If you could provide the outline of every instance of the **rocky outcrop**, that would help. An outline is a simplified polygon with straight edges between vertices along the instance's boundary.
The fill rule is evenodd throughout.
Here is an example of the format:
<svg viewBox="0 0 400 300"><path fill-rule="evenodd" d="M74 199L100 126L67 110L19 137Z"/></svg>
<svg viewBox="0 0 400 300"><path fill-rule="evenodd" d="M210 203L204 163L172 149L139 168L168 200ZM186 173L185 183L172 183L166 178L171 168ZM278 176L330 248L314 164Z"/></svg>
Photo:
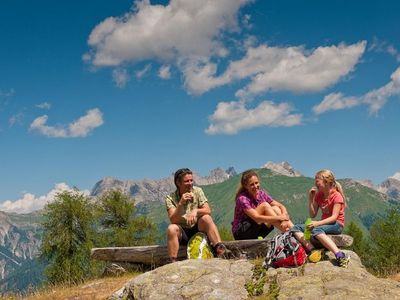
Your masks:
<svg viewBox="0 0 400 300"><path fill-rule="evenodd" d="M4 279L9 274L15 270L15 268L19 267L27 260L32 260L37 255L40 244L40 240L35 235L34 231L19 228L16 224L12 222L9 216L5 212L0 212L0 279Z"/></svg>
<svg viewBox="0 0 400 300"><path fill-rule="evenodd" d="M265 272L261 267L255 267L254 263L246 260L224 260L220 259L200 260L186 260L167 265L141 275L133 279L111 297L111 299L247 299L254 285L254 279L262 274L260 290L262 295L283 299L400 299L400 283L389 279L379 279L368 273L361 263L359 258L354 252L344 251L352 257L347 269L336 266L332 256L327 256L325 260L315 264L308 263L297 268L289 268L271 269Z"/></svg>
<svg viewBox="0 0 400 300"><path fill-rule="evenodd" d="M246 260L232 260L210 259L208 260L187 260L169 264L138 276L131 281L127 283L125 287L113 295L112 299L144 299L152 299L156 300L169 299L232 299L247 299L247 292L245 288L245 283L252 277L252 264Z"/></svg>
<svg viewBox="0 0 400 300"><path fill-rule="evenodd" d="M300 172L296 170L287 162L276 163L269 161L262 167L265 168L269 169L272 171L279 174L291 177L298 177L303 176Z"/></svg>
<svg viewBox="0 0 400 300"><path fill-rule="evenodd" d="M379 191L385 194L391 198L395 199L400 201L400 180L396 177L390 177L387 179L379 185L378 190Z"/></svg>
<svg viewBox="0 0 400 300"><path fill-rule="evenodd" d="M163 202L165 197L175 189L175 187L172 174L171 176L157 180L145 179L140 181L130 180L123 181L112 177L106 177L96 183L91 192L91 196L96 196L100 195L108 190L114 189L118 189L134 198L136 204L138 203L150 201L159 201ZM236 174L235 170L232 168L225 170L218 168L212 170L208 176L204 177L201 176L196 173L193 173L194 181L196 185L208 185L223 182Z"/></svg>

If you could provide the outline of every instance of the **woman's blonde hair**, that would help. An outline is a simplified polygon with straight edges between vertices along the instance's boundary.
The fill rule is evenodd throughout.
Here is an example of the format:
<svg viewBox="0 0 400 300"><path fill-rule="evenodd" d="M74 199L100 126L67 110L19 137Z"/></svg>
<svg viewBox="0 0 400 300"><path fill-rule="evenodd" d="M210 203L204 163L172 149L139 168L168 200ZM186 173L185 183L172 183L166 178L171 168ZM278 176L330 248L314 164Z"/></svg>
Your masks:
<svg viewBox="0 0 400 300"><path fill-rule="evenodd" d="M251 177L255 176L258 178L259 178L258 174L253 170L251 169L243 172L241 178L240 185L236 193L236 195L235 199L242 193L246 191L247 191L246 186L248 182Z"/></svg>
<svg viewBox="0 0 400 300"><path fill-rule="evenodd" d="M325 169L323 170L321 170L316 173L315 178L320 178L332 188L335 188L342 196L344 200L345 198L345 197L342 186L341 185L338 181L336 181L335 177L332 171Z"/></svg>

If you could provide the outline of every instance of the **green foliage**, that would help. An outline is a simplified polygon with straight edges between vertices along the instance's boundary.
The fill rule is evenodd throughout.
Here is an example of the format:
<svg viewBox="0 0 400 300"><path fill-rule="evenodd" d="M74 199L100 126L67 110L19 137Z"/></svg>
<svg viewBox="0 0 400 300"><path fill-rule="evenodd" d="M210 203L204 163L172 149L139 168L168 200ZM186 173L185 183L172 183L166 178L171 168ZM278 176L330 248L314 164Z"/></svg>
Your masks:
<svg viewBox="0 0 400 300"><path fill-rule="evenodd" d="M254 263L252 279L244 284L247 291L249 296L252 297L262 295L264 291L264 286L266 282L267 278L266 274L266 270L262 265L262 260L256 260L252 261Z"/></svg>
<svg viewBox="0 0 400 300"><path fill-rule="evenodd" d="M234 238L231 229L224 226L218 227L220 235L222 241L230 241L234 240Z"/></svg>
<svg viewBox="0 0 400 300"><path fill-rule="evenodd" d="M93 217L92 210L87 198L83 194L76 191L65 191L56 195L54 202L46 205L44 209L43 236L41 247L41 258L49 263L44 272L50 283L60 283L73 284L81 282L86 278L92 274L92 265L90 259L90 251L93 246L93 231L92 227L93 221Z"/></svg>
<svg viewBox="0 0 400 300"><path fill-rule="evenodd" d="M371 238L374 242L370 256L371 260L368 264L368 267L378 275L385 276L400 272L400 214L399 210L395 209L391 209L384 218L378 219L372 226L370 232Z"/></svg>
<svg viewBox="0 0 400 300"><path fill-rule="evenodd" d="M155 243L157 237L156 226L148 217L137 215L135 208L133 199L118 190L110 190L102 195L98 200L97 211L97 217L101 234L99 238L102 245L110 247L115 246L119 247L128 246L147 245Z"/></svg>
<svg viewBox="0 0 400 300"><path fill-rule="evenodd" d="M362 260L367 254L368 246L368 242L364 237L363 233L359 226L355 223L354 222L350 222L350 224L346 227L344 232L349 235L353 237L353 243L351 247L349 249L357 253L360 257Z"/></svg>

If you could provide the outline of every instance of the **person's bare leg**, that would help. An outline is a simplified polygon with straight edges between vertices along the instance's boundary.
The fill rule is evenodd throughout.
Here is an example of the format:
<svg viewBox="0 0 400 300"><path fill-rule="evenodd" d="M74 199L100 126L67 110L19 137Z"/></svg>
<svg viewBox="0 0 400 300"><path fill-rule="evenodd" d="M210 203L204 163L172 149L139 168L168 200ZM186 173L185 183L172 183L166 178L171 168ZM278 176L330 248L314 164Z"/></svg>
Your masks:
<svg viewBox="0 0 400 300"><path fill-rule="evenodd" d="M167 229L167 238L168 254L171 260L173 261L177 259L179 248L179 241L181 237L181 230L179 226L175 224L170 224Z"/></svg>
<svg viewBox="0 0 400 300"><path fill-rule="evenodd" d="M335 254L340 251L336 245L331 238L330 238L325 234L320 234L315 237L318 241L320 241L323 246Z"/></svg>
<svg viewBox="0 0 400 300"><path fill-rule="evenodd" d="M267 216L277 216L281 214L282 214L282 212L279 207L275 206L271 206L271 205L265 202L261 204L256 208L256 209L258 213ZM268 226L272 225L273 226L277 228L282 232L288 231L288 230L294 226L292 222L289 220L287 221L273 221L266 223L264 223Z"/></svg>
<svg viewBox="0 0 400 300"><path fill-rule="evenodd" d="M304 239L304 233L302 232L294 232L294 235L297 240L301 243L308 253L315 249L314 248L313 244L309 241Z"/></svg>
<svg viewBox="0 0 400 300"><path fill-rule="evenodd" d="M199 231L204 232L206 233L212 245L214 246L218 243L222 241L221 240L217 227L213 221L210 215L204 215L198 219L198 227Z"/></svg>

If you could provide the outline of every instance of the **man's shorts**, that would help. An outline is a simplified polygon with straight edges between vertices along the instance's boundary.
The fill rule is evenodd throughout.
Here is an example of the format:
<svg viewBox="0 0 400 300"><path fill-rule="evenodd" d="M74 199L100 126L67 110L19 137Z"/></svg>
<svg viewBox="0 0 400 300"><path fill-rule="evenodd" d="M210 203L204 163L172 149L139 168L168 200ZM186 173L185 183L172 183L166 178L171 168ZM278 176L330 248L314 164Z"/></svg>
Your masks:
<svg viewBox="0 0 400 300"><path fill-rule="evenodd" d="M182 245L186 245L192 236L194 236L198 231L199 233L198 226L197 224L191 228L186 228L179 226L181 230L182 235L181 237L180 244Z"/></svg>

